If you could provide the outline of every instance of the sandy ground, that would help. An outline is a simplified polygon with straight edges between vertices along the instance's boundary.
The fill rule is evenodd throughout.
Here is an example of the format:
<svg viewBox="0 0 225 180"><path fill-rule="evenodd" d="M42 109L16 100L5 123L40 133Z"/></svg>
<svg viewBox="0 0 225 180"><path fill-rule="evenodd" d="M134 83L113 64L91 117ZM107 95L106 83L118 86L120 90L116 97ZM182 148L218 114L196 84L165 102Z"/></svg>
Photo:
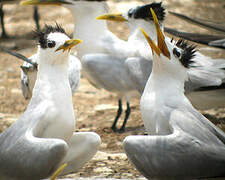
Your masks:
<svg viewBox="0 0 225 180"><path fill-rule="evenodd" d="M76 131L93 131L98 133L102 139L102 144L96 156L81 169L78 173L67 176L75 178L82 177L88 177L91 179L95 177L126 179L143 179L140 173L134 169L124 153L122 146L122 142L125 137L129 135L143 134L144 130L139 108L139 99L132 99L131 104L131 108L132 112L129 120L127 124L127 131L122 134L113 133L110 128L115 116L117 108L117 98L114 94L101 90L96 89L92 86L82 77L78 92L73 97L74 108L77 122L76 127ZM23 113L28 103L22 96L20 88L20 66L22 62L11 56L0 51L0 133L8 127ZM23 54L29 56L36 52L36 42L33 38L31 32L35 25L32 18L33 11L33 7L26 7L13 4L4 6L6 29L11 38L9 39L0 39L0 47L5 47ZM225 1L221 0L179 0L169 0L163 2L166 8L171 11L181 12L191 16L196 16L218 21L219 22L224 21L225 9ZM45 7L38 8L41 16L41 25L48 24L52 24L56 21L65 27L68 33L72 33L73 29L73 19L69 11L62 7ZM186 31L199 32L208 32L205 30L195 26L191 26L169 15L165 22L167 26ZM214 123L225 130L225 108L219 109L212 109L202 112ZM150 2L148 1L115 1L109 0L110 12L115 12L124 11L136 5ZM127 39L129 32L127 26L121 23L109 23L110 29L122 39ZM217 49L211 49L198 45L203 53L215 57L225 57L224 51ZM123 115L120 124L122 123Z"/></svg>

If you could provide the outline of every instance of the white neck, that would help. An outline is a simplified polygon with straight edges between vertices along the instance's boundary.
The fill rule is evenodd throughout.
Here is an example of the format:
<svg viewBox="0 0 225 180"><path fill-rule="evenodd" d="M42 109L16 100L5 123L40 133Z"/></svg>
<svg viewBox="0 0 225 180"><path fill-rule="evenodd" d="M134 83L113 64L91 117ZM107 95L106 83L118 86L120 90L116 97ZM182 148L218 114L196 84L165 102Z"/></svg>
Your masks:
<svg viewBox="0 0 225 180"><path fill-rule="evenodd" d="M54 63L56 64L51 63L45 58L39 54L38 55L37 59L41 59L39 62L38 69L37 78L33 91L33 97L39 96L39 98L48 99L53 99L57 101L64 100L62 99L66 97L72 104L72 98L71 91L68 78L68 60L64 58L60 57L59 60L55 60L55 62L61 62L59 63Z"/></svg>
<svg viewBox="0 0 225 180"><path fill-rule="evenodd" d="M142 56L147 59L152 60L152 51L151 51L149 46L143 34L140 30L140 28L143 28L146 33L151 37L151 39L155 40L156 43L157 41L157 34L156 32L154 23L150 23L144 20L137 20L130 21L128 25L129 25L130 31L130 35L128 41L131 44L135 44L136 46L134 47L138 47L138 49L140 56Z"/></svg>
<svg viewBox="0 0 225 180"><path fill-rule="evenodd" d="M106 21L98 20L96 20L96 17L107 13L107 7L105 3L101 2L92 2L88 1L90 2L77 2L72 6L64 6L68 8L69 8L71 12L73 15L75 24L74 28L74 37L77 38L81 39L84 41L78 46L77 47L78 57L82 57L84 54L89 53L97 53L100 51L98 46L98 42L100 42L99 36L100 37L104 36L104 34L107 34L108 30L107 26Z"/></svg>
<svg viewBox="0 0 225 180"><path fill-rule="evenodd" d="M174 94L179 95L183 95L184 93L184 83L187 75L186 74L183 70L179 71L177 71L174 69L170 67L170 60L167 61L169 62L165 62L165 60L160 59L158 60L153 61L153 67L152 72L145 88L145 91L153 91L157 90L166 95L172 95ZM162 61L160 62L155 62L157 61Z"/></svg>
<svg viewBox="0 0 225 180"><path fill-rule="evenodd" d="M170 62L165 62L161 59L153 61L153 69L151 74L148 80L141 99L141 108L142 118L144 122L145 127L150 134L166 135L171 133L169 122L170 113L173 108L181 107L185 105L190 104L184 94L184 83L186 75L183 68L179 73L170 66ZM156 61L162 61L160 62L154 62Z"/></svg>

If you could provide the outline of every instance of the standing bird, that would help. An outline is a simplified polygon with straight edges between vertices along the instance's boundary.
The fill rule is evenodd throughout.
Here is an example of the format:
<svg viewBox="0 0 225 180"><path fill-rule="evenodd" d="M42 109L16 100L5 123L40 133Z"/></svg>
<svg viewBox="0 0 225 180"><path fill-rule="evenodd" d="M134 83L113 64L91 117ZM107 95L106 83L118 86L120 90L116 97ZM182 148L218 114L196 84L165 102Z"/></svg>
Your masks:
<svg viewBox="0 0 225 180"><path fill-rule="evenodd" d="M136 52L133 51L133 47L129 45L126 41L121 40L108 30L106 22L96 20L96 17L104 13L107 13L107 6L104 0L83 0L79 1L75 0L25 0L27 1L22 1L22 5L57 4L61 4L65 7L69 9L74 17L75 22L74 37L80 37L83 41L82 45L78 47L78 57L81 58L82 66L84 74L88 81L97 88L103 88L108 91L116 93L118 97L118 111L112 126L112 130L123 132L125 129L126 123L129 117L131 111L130 108L130 98L138 94L133 86L133 83L128 73L128 70L125 64L125 61L128 56L135 56ZM122 98L125 98L127 102L127 106L126 113L123 124L119 130L117 129L116 125L118 120L122 113ZM96 37L98 37L98 41L96 41Z"/></svg>
<svg viewBox="0 0 225 180"><path fill-rule="evenodd" d="M162 3L153 3L149 4L132 8L127 12L123 14L106 14L99 17L97 19L118 21L116 20L127 22L130 28L131 33L128 40L128 44L134 44L138 51L139 57L134 57L126 59L126 64L129 70L130 77L132 77L133 82L138 91L142 94L152 69L152 52L147 50L148 44L143 40L143 36L139 30L139 27L145 28L147 32L152 38L157 40L157 34L154 23L150 8L154 10L159 21L159 25L163 30L163 22L165 18L165 10L162 6ZM193 59L195 68L188 69L188 77L185 83L185 93L194 106L198 109L204 110L212 108L223 107L225 106L225 63L224 59L213 59L202 54L196 51L196 55ZM172 40L168 37L164 37L169 41Z"/></svg>
<svg viewBox="0 0 225 180"><path fill-rule="evenodd" d="M34 88L32 97L25 111L20 118L5 131L0 134L0 179L41 179L49 177L60 165L66 163L67 165L62 174L66 174L78 171L84 164L94 156L101 142L100 138L96 133L88 132L84 132L74 133L75 125L75 120L73 107L71 90L68 77L69 50L82 40L70 39L63 29L59 26L54 27L50 26L46 26L44 30L37 33L39 38L39 42L37 54L38 69L37 78Z"/></svg>
<svg viewBox="0 0 225 180"><path fill-rule="evenodd" d="M8 36L5 29L4 18L3 4L14 3L17 1L15 0L1 0L0 3L0 19L2 28L2 32L1 37L4 38L8 38ZM40 27L39 22L40 17L39 15L37 6L34 6L34 11L33 18L36 24L36 27L39 31Z"/></svg>
<svg viewBox="0 0 225 180"><path fill-rule="evenodd" d="M163 34L159 27L157 20L155 20L157 33L157 44L142 30L153 52L153 68L143 93L141 100L141 107L142 117L144 124L150 135L144 136L130 136L126 137L123 143L124 148L129 159L144 176L149 179L192 179L225 177L225 134L195 109L184 95L184 84L188 74L188 70L194 63L193 59L196 54L195 47L189 45L182 40L176 42L168 40ZM154 19L157 19L155 15Z"/></svg>

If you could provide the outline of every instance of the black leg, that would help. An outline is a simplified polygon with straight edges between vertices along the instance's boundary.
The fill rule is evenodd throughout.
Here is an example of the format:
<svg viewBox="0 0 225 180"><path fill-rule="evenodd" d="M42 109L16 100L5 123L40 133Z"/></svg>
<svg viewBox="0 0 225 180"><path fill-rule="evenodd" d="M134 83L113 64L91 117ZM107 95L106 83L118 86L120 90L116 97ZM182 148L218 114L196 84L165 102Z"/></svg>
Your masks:
<svg viewBox="0 0 225 180"><path fill-rule="evenodd" d="M123 100L119 99L118 104L118 109L116 117L111 128L114 132L118 130L117 129L116 125L118 121L118 120L122 113L122 101Z"/></svg>
<svg viewBox="0 0 225 180"><path fill-rule="evenodd" d="M38 11L38 7L36 6L34 6L34 11L33 18L35 21L37 30L40 30L39 20L40 18Z"/></svg>
<svg viewBox="0 0 225 180"><path fill-rule="evenodd" d="M3 38L7 38L8 37L5 30L4 21L4 15L3 6L4 5L0 4L0 13L1 23L2 29L2 33L1 37Z"/></svg>
<svg viewBox="0 0 225 180"><path fill-rule="evenodd" d="M125 131L125 127L128 119L129 119L129 116L131 111L129 102L127 102L127 109L125 113L126 113L125 116L125 118L123 124L120 129L120 130L118 131L123 132Z"/></svg>

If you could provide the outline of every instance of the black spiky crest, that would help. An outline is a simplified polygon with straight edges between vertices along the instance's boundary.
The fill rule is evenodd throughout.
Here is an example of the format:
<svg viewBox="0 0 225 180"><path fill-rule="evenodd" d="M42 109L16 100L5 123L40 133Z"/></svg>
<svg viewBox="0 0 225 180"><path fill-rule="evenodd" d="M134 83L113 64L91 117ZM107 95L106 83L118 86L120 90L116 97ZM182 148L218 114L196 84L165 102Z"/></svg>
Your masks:
<svg viewBox="0 0 225 180"><path fill-rule="evenodd" d="M133 18L138 19L143 19L149 21L147 20L153 21L153 18L151 13L150 8L152 8L157 16L157 17L159 21L163 21L165 18L165 9L166 8L162 7L162 2L158 3L154 2L153 3L141 6L139 6L135 8L129 10L128 15L130 17L134 16L133 17Z"/></svg>
<svg viewBox="0 0 225 180"><path fill-rule="evenodd" d="M179 39L176 43L176 46L182 49L183 51L180 58L179 59L182 65L187 68L190 68L192 63L194 62L193 60L194 56L195 58L196 46L193 45L189 45L186 40L185 42L183 39Z"/></svg>
<svg viewBox="0 0 225 180"><path fill-rule="evenodd" d="M41 30L37 30L36 29L35 34L38 40L39 44L42 47L40 48L46 49L47 47L47 36L51 33L58 32L66 34L68 36L65 31L60 25L56 23L56 25L54 26L49 25L45 25L45 27Z"/></svg>

